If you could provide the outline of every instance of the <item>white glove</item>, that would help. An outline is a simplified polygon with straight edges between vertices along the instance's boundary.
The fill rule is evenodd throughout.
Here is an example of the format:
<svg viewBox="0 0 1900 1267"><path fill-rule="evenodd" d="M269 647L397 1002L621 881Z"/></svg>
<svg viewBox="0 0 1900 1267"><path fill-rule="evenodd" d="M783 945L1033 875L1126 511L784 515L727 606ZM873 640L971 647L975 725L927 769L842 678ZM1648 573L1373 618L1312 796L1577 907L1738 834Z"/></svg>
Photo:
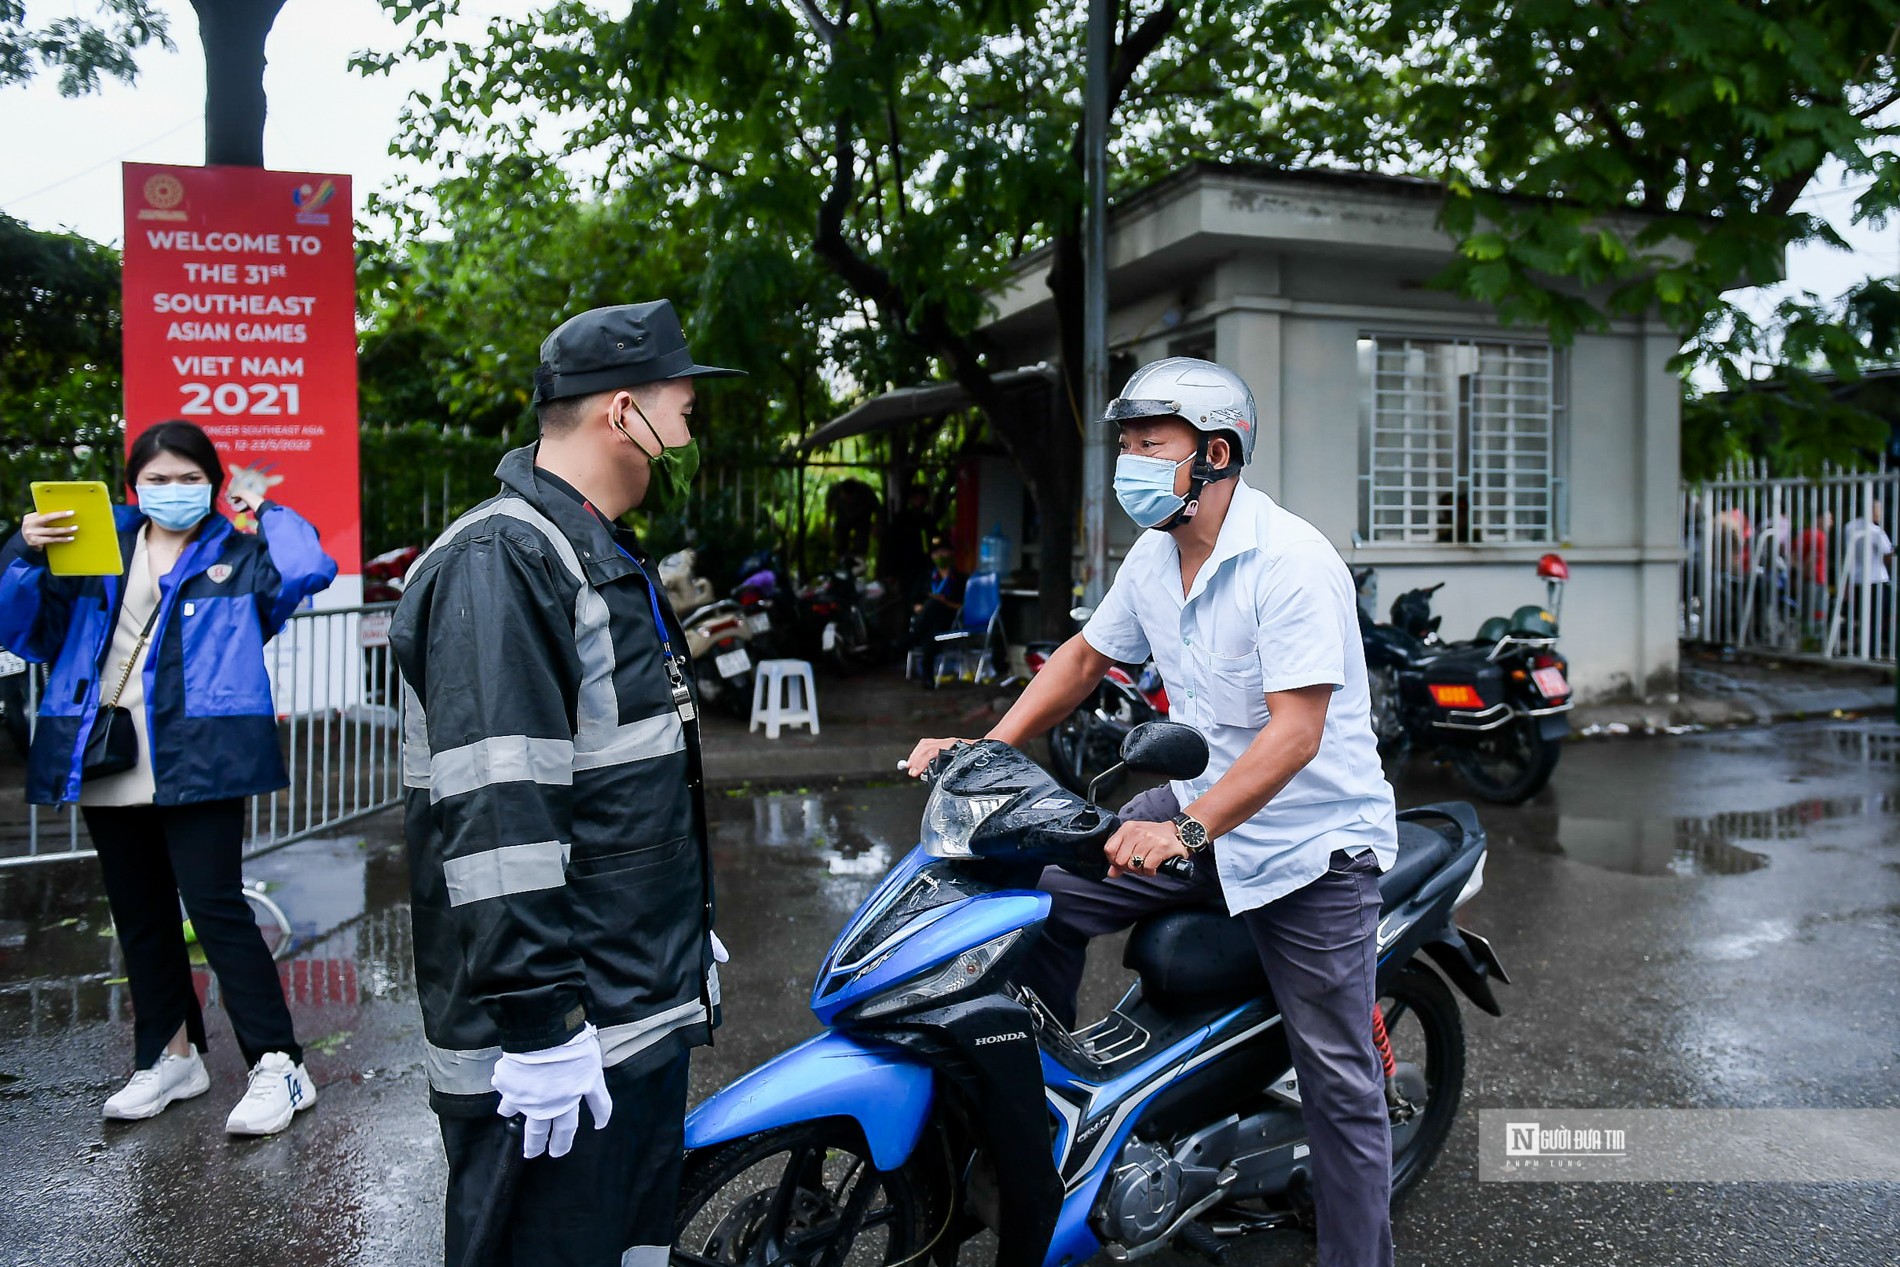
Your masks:
<svg viewBox="0 0 1900 1267"><path fill-rule="evenodd" d="M710 941L714 960L716 964L723 964L729 962L729 952L717 934L709 930Z"/></svg>
<svg viewBox="0 0 1900 1267"><path fill-rule="evenodd" d="M498 1112L505 1118L520 1114L527 1118L522 1154L531 1160L545 1152L554 1159L569 1153L579 1125L579 1104L585 1099L597 1130L606 1126L613 1106L604 1081L603 1060L595 1026L590 1024L561 1046L528 1053L503 1053L495 1067L491 1082L501 1096Z"/></svg>

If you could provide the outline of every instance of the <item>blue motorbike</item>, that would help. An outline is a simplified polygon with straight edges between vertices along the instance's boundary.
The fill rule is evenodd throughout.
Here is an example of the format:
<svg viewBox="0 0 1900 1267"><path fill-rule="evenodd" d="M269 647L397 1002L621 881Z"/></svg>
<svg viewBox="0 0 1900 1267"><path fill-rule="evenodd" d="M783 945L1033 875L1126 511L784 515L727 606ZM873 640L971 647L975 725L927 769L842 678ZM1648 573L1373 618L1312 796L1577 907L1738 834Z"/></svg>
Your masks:
<svg viewBox="0 0 1900 1267"><path fill-rule="evenodd" d="M691 1112L673 1263L803 1267L955 1261L963 1241L992 1229L1001 1267L1070 1267L1101 1253L1121 1263L1172 1245L1218 1260L1232 1238L1267 1228L1311 1223L1310 1168L1298 1087L1274 999L1244 925L1217 910L1176 910L1149 917L1131 931L1123 960L1139 980L1105 1018L1071 1032L1011 976L1050 908L1035 882L1046 864L1102 876L1102 847L1119 822L1009 746L986 741L955 747L936 761L918 847L897 864L849 921L823 960L810 1001L824 1032L764 1063ZM1461 1013L1447 980L1492 1016L1501 1014L1489 982L1509 981L1487 941L1454 925L1454 911L1481 888L1487 839L1469 805L1424 806L1401 814L1397 864L1381 878L1377 1005L1367 1021L1385 1064L1396 1201L1416 1184L1442 1147L1460 1103L1465 1057ZM1126 769L1189 779L1204 770L1208 748L1195 730L1153 721L1130 731L1120 753Z"/></svg>

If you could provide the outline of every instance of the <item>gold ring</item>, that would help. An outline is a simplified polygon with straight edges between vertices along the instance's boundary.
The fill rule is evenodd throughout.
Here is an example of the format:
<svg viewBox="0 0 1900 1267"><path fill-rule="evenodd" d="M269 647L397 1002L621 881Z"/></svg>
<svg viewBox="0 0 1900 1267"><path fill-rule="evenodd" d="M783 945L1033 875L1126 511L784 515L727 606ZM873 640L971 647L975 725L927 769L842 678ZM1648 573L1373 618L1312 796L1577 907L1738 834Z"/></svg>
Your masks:
<svg viewBox="0 0 1900 1267"><path fill-rule="evenodd" d="M1132 867L1137 870L1143 869L1143 859L1140 855L1136 855L1131 858Z"/></svg>

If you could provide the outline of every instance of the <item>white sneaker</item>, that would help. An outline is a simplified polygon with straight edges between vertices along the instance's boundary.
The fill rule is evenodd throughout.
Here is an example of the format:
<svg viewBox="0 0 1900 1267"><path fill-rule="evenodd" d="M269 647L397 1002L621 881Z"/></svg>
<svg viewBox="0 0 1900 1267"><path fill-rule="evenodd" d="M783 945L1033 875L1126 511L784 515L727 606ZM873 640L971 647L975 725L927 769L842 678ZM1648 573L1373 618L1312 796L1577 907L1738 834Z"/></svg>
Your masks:
<svg viewBox="0 0 1900 1267"><path fill-rule="evenodd" d="M258 1136L276 1133L286 1128L296 1113L314 1105L317 1096L316 1087L302 1064L293 1063L285 1052L271 1052L264 1055L250 1072L248 1090L227 1118L226 1131L232 1135Z"/></svg>
<svg viewBox="0 0 1900 1267"><path fill-rule="evenodd" d="M175 1101L195 1097L208 1091L210 1084L207 1072L196 1048L193 1044L184 1057L165 1052L154 1066L136 1072L126 1086L103 1103L103 1117L115 1120L141 1120L154 1117Z"/></svg>

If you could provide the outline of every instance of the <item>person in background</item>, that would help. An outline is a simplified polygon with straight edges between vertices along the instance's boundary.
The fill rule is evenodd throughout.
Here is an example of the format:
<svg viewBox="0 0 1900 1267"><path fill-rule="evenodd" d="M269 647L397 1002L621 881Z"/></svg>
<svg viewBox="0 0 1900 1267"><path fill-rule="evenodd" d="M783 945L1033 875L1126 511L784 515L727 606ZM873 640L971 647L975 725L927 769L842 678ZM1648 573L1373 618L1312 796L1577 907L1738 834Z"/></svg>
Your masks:
<svg viewBox="0 0 1900 1267"><path fill-rule="evenodd" d="M1882 502L1870 494L1863 515L1849 522L1842 531L1843 555L1841 577L1852 640L1862 648L1860 654L1878 654L1884 613L1888 611L1889 566L1893 558L1893 543L1882 525Z"/></svg>
<svg viewBox="0 0 1900 1267"><path fill-rule="evenodd" d="M906 495L903 507L892 515L885 538L884 567L880 570L896 584L896 592L911 595L931 570L927 546L931 528L928 513L926 491L920 487L912 487Z"/></svg>
<svg viewBox="0 0 1900 1267"><path fill-rule="evenodd" d="M226 1120L233 1136L280 1132L316 1099L270 952L242 892L240 866L246 798L288 785L263 649L304 599L328 587L338 571L308 521L263 497L264 482L252 472L234 473L226 500L257 518L257 535L240 533L213 506L226 474L211 440L196 425L175 419L152 426L132 442L125 470L137 502L116 512L123 577L60 577L49 572L44 547L76 539L70 511L28 515L0 559L0 641L27 659L52 665L29 758L27 800L44 805L78 802L98 857L133 1001L136 1073L102 1108L105 1118L137 1121L210 1089L201 1054L208 1045L179 913L181 899L213 972L250 1074L247 1090ZM115 704L129 711L138 754L132 767L99 777L83 773L88 740L104 708Z"/></svg>
<svg viewBox="0 0 1900 1267"><path fill-rule="evenodd" d="M912 616L907 647L924 651L924 682L934 680L935 661L934 648L935 637L951 629L962 604L967 577L954 568L954 552L949 540L938 538L931 542L930 553L931 570L916 582L911 590Z"/></svg>

